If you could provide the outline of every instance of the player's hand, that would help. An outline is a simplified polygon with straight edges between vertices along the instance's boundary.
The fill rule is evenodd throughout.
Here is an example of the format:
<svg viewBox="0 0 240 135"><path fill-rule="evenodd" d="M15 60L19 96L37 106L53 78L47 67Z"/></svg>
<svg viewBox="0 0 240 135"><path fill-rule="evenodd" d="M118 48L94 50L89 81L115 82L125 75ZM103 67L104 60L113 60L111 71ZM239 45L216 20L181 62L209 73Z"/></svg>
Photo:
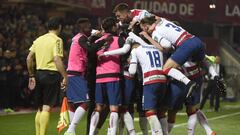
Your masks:
<svg viewBox="0 0 240 135"><path fill-rule="evenodd" d="M61 88L63 91L64 92L65 92L68 84L68 77L64 77L61 83Z"/></svg>
<svg viewBox="0 0 240 135"><path fill-rule="evenodd" d="M35 86L36 86L36 82L35 77L30 77L29 80L28 87L30 90L34 90Z"/></svg>
<svg viewBox="0 0 240 135"><path fill-rule="evenodd" d="M103 52L102 54L98 55L98 60L101 60L102 57L105 56Z"/></svg>

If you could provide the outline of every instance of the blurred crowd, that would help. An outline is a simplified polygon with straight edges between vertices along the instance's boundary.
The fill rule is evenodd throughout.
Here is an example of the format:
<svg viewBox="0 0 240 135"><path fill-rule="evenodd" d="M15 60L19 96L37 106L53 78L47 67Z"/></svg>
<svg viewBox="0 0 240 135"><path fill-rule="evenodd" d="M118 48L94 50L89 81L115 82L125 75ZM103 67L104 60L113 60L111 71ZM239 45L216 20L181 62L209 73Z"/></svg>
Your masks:
<svg viewBox="0 0 240 135"><path fill-rule="evenodd" d="M28 81L28 76L26 62L26 55L27 57L29 47L32 45L33 40L47 32L45 25L47 18L46 13L41 11L41 9L36 7L22 5L13 6L3 7L0 8L0 44L0 86L1 90L0 99L0 109L5 108L6 111L14 111L12 110L19 106L24 106L26 107L31 106L33 100L30 92L27 87ZM65 44L65 55L67 56L68 49L73 33L76 33L76 30L74 29L74 25L66 25L61 36L64 40Z"/></svg>

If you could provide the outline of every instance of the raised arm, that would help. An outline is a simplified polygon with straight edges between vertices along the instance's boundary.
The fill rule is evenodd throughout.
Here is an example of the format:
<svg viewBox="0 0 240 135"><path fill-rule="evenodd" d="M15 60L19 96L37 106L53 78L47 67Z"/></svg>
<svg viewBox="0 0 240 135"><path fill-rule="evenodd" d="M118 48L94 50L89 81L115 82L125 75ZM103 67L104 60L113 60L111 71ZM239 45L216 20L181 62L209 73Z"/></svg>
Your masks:
<svg viewBox="0 0 240 135"><path fill-rule="evenodd" d="M164 52L169 51L167 50L171 48L171 42L164 38L160 38L158 42L153 39L151 39L153 38L149 36L146 32L143 31L139 34L142 35L148 40L150 40L148 41L162 52Z"/></svg>
<svg viewBox="0 0 240 135"><path fill-rule="evenodd" d="M136 54L136 49L133 49L131 52L131 56L129 69L128 70L130 75L134 75L136 73L137 69L137 64L138 62Z"/></svg>

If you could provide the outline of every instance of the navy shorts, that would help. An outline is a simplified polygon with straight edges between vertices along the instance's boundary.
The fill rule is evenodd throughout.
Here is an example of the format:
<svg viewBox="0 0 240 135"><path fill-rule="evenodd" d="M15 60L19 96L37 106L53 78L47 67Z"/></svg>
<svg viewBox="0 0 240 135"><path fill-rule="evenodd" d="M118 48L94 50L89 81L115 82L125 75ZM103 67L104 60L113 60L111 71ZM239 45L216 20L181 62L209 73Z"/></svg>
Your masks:
<svg viewBox="0 0 240 135"><path fill-rule="evenodd" d="M160 105L161 101L162 102L164 95L165 97L166 88L166 84L164 83L153 83L155 84L144 85L143 88L143 93L142 102L143 110L159 109Z"/></svg>
<svg viewBox="0 0 240 135"><path fill-rule="evenodd" d="M193 62L198 62L202 61L205 57L205 51L204 46L202 42L199 38L195 37L193 37L183 42L176 50L171 56L172 61L173 60L180 65L182 65L188 60L195 61Z"/></svg>
<svg viewBox="0 0 240 135"><path fill-rule="evenodd" d="M174 110L181 110L183 106L184 102L186 106L192 106L197 105L200 101L200 95L201 87L199 87L195 90L193 91L192 96L187 99L186 98L187 92L186 85L178 81L174 80L170 82L170 92L168 93L167 94L166 98L169 103L169 107ZM200 86L202 85L202 77L198 77L198 78L191 80L194 81Z"/></svg>
<svg viewBox="0 0 240 135"><path fill-rule="evenodd" d="M120 105L121 103L121 99L122 101L120 88L119 84L121 83L118 81L114 81L114 82L98 83L96 83L95 100L96 103L101 104L108 104L109 102L109 105Z"/></svg>
<svg viewBox="0 0 240 135"><path fill-rule="evenodd" d="M68 102L78 103L85 102L89 101L88 91L87 82L84 77L80 76L69 76L68 85L66 92L68 100Z"/></svg>
<svg viewBox="0 0 240 135"><path fill-rule="evenodd" d="M124 78L124 85L123 96L122 100L123 98L123 105L129 105L133 98L134 85L135 83L133 79Z"/></svg>

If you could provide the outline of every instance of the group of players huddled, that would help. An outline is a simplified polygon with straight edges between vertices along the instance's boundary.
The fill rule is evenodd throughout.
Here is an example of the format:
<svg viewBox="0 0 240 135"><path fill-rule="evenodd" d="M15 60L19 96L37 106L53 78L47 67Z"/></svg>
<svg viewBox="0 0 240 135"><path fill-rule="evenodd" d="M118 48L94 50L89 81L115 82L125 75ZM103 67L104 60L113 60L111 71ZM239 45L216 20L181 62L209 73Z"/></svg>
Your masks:
<svg viewBox="0 0 240 135"><path fill-rule="evenodd" d="M68 84L66 88L66 93L69 105L70 124L64 135L75 135L75 130L82 117L88 111L88 135L97 135L107 116L110 114L108 131L106 134L110 135L123 134L123 129L125 126L129 135L136 135L133 119L134 102L136 101L138 105L137 110L139 113L139 121L140 127L144 135L148 135L148 122L152 135L168 135L174 126L177 112L182 109L183 104L185 104L188 117L188 135L194 135L197 122L205 129L207 135L216 135L209 126L206 118L203 112L195 106L200 102L200 87L203 82L202 66L208 66L203 63L209 63L214 62L214 58L207 56L204 51L205 47L199 38L189 33L175 22L169 20L152 14L145 10L133 9L129 9L128 5L124 3L120 3L114 8L113 12L116 18L110 17L105 18L101 24L101 30L92 30L90 22L87 18L80 18L77 22L80 30L78 34L73 37L70 49L67 70L68 80ZM212 71L220 89L222 88L222 84L217 74Z"/></svg>

